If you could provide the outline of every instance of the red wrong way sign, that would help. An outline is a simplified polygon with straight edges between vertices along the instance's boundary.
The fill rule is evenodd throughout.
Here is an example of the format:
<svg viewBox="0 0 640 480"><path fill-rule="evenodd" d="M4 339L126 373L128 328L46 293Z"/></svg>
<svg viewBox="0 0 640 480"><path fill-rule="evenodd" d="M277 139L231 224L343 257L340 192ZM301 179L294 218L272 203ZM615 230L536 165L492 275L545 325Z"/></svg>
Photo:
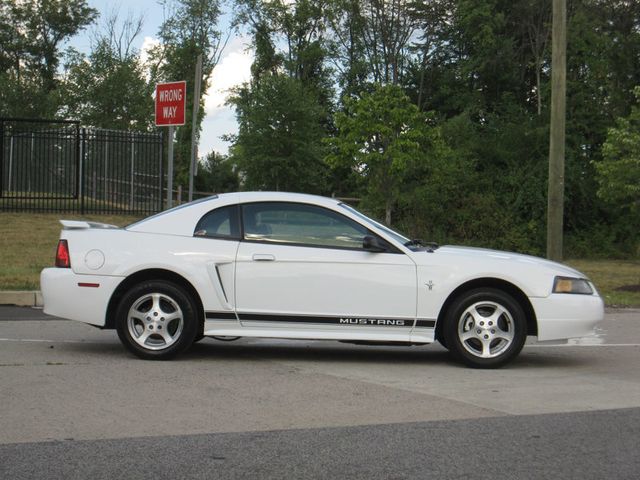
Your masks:
<svg viewBox="0 0 640 480"><path fill-rule="evenodd" d="M155 111L156 126L171 126L184 125L185 121L186 87L186 81L179 81L177 82L161 83L156 85Z"/></svg>

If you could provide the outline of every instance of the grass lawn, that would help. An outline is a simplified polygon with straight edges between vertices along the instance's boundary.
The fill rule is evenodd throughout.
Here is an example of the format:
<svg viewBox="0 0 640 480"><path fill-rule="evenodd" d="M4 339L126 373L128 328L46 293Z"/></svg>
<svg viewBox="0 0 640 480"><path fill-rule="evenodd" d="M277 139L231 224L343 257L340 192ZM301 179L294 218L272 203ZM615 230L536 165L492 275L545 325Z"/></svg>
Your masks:
<svg viewBox="0 0 640 480"><path fill-rule="evenodd" d="M122 226L137 221L139 217L109 215L78 215L64 214L0 213L0 290L39 290L39 272L46 267L54 265L55 251L61 228L58 219L85 219ZM640 261L598 260L573 259L565 261L569 265L585 273L596 285L609 306L640 306Z"/></svg>
<svg viewBox="0 0 640 480"><path fill-rule="evenodd" d="M595 284L600 294L604 297L606 305L625 307L633 306L640 307L640 261L606 260L595 260L571 259L564 262L571 266L586 274Z"/></svg>
<svg viewBox="0 0 640 480"><path fill-rule="evenodd" d="M23 213L0 213L0 290L39 290L39 274L42 269L54 265L55 253L62 226L58 219L83 219L123 226L138 220L140 217L110 215L82 215L61 213L49 214Z"/></svg>

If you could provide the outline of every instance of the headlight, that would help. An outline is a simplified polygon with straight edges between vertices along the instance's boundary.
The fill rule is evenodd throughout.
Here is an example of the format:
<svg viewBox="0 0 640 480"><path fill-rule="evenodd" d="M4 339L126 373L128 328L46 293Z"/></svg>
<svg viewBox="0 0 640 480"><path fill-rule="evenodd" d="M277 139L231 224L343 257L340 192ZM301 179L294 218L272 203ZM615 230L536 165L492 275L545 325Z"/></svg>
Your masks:
<svg viewBox="0 0 640 480"><path fill-rule="evenodd" d="M581 294L590 295L594 293L588 280L584 279L558 276L559 277L555 277L553 289L553 293Z"/></svg>

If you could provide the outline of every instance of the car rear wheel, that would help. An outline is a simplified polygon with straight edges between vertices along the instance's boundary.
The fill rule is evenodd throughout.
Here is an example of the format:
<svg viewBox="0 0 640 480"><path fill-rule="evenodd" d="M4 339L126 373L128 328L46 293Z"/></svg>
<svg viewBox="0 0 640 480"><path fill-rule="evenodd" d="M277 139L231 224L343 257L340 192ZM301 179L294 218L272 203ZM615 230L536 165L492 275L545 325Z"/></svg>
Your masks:
<svg viewBox="0 0 640 480"><path fill-rule="evenodd" d="M198 331L198 321L197 308L193 299L186 291L176 284L162 280L144 282L135 286L122 298L117 311L117 331L120 339L125 347L140 358L162 360L169 359L189 348L193 343Z"/></svg>
<svg viewBox="0 0 640 480"><path fill-rule="evenodd" d="M522 349L526 340L527 322L523 309L515 299L503 291L490 288L481 288L467 292L456 299L447 312L444 328L444 336L447 346L454 357L471 367L478 368L495 368L500 367L512 360Z"/></svg>

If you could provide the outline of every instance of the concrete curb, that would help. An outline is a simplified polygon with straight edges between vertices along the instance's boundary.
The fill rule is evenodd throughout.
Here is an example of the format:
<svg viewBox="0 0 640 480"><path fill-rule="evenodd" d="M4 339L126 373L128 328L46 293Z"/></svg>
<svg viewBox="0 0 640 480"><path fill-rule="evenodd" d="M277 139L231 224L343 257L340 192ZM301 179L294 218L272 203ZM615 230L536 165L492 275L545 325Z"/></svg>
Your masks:
<svg viewBox="0 0 640 480"><path fill-rule="evenodd" d="M39 307L43 306L43 301L41 291L0 291L0 305L32 306L37 306Z"/></svg>

